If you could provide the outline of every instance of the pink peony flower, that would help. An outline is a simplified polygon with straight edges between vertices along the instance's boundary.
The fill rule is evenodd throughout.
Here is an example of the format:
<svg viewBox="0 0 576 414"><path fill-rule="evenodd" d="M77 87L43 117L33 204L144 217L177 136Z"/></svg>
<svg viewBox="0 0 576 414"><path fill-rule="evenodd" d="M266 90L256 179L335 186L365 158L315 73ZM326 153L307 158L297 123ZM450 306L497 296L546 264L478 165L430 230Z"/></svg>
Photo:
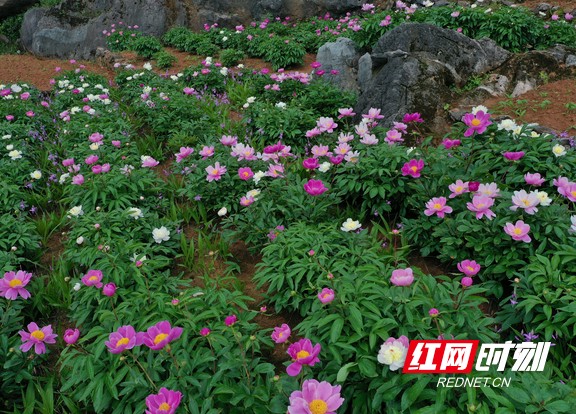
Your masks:
<svg viewBox="0 0 576 414"><path fill-rule="evenodd" d="M291 334L291 330L290 328L287 324L283 324L279 327L275 327L273 332L271 335L272 340L277 344L286 342L289 338Z"/></svg>
<svg viewBox="0 0 576 414"><path fill-rule="evenodd" d="M317 122L317 126L320 131L320 132L324 132L331 133L339 126L335 123L332 118L326 117L320 117L318 121Z"/></svg>
<svg viewBox="0 0 576 414"><path fill-rule="evenodd" d="M116 285L113 283L109 283L103 286L103 293L105 296L112 297L115 295L116 291Z"/></svg>
<svg viewBox="0 0 576 414"><path fill-rule="evenodd" d="M205 327L201 329L200 330L199 332L201 336L205 337L209 335L211 331L209 328Z"/></svg>
<svg viewBox="0 0 576 414"><path fill-rule="evenodd" d="M214 146L204 146L200 152L198 153L204 158L202 159L206 159L213 156L215 151L214 150Z"/></svg>
<svg viewBox="0 0 576 414"><path fill-rule="evenodd" d="M463 182L462 180L458 180L454 183L449 185L448 189L452 192L451 193L448 198L454 198L459 195L469 192L469 183L467 182Z"/></svg>
<svg viewBox="0 0 576 414"><path fill-rule="evenodd" d="M151 168L156 166L159 165L159 161L155 160L153 157L144 155L142 156L141 157L141 163L142 161L141 167L144 168Z"/></svg>
<svg viewBox="0 0 576 414"><path fill-rule="evenodd" d="M304 188L307 193L313 196L317 196L322 194L327 191L328 191L328 189L321 180L317 180L311 179L308 182L304 184Z"/></svg>
<svg viewBox="0 0 576 414"><path fill-rule="evenodd" d="M165 347L169 343L179 338L182 334L184 328L176 327L172 328L168 321L162 321L148 328L146 332L142 336L142 343L153 350L159 350Z"/></svg>
<svg viewBox="0 0 576 414"><path fill-rule="evenodd" d="M254 175L253 171L248 167L241 167L243 168L239 168L238 173L239 178L242 180L246 181L252 178Z"/></svg>
<svg viewBox="0 0 576 414"><path fill-rule="evenodd" d="M335 414L344 401L340 394L341 385L333 386L329 383L324 381L320 382L314 379L309 379L304 381L302 387L302 391L293 391L290 396L289 400L290 404L288 407L288 414Z"/></svg>
<svg viewBox="0 0 576 414"><path fill-rule="evenodd" d="M518 152L507 152L503 153L504 158L508 159L509 160L516 161L522 158L522 157L526 154L522 151Z"/></svg>
<svg viewBox="0 0 576 414"><path fill-rule="evenodd" d="M426 203L426 208L423 213L427 216L431 216L435 214L440 218L444 218L445 214L450 214L453 210L451 207L446 205L446 201L447 201L445 197L434 197Z"/></svg>
<svg viewBox="0 0 576 414"><path fill-rule="evenodd" d="M510 210L515 211L519 208L523 209L527 214L531 215L535 214L539 210L536 206L540 203L540 199L538 197L538 192L536 191L528 193L524 190L519 191L514 191L514 195L512 196L512 200L513 204L510 208Z"/></svg>
<svg viewBox="0 0 576 414"><path fill-rule="evenodd" d="M542 176L538 173L526 173L524 176L525 181L528 185L541 186L545 181L545 179L541 177Z"/></svg>
<svg viewBox="0 0 576 414"><path fill-rule="evenodd" d="M379 119L383 119L384 117L385 116L381 115L381 109L375 108L370 108L368 112L368 114L362 114L362 118L367 119L373 121Z"/></svg>
<svg viewBox="0 0 576 414"><path fill-rule="evenodd" d="M102 141L104 137L101 133L95 132L89 136L89 141L94 142L92 143L97 143Z"/></svg>
<svg viewBox="0 0 576 414"><path fill-rule="evenodd" d="M220 140L221 144L227 146L232 146L230 147L237 145L237 137L235 136L223 135Z"/></svg>
<svg viewBox="0 0 576 414"><path fill-rule="evenodd" d="M328 156L329 154L329 147L324 145L314 145L311 150L311 152L314 158L318 158L322 156Z"/></svg>
<svg viewBox="0 0 576 414"><path fill-rule="evenodd" d="M481 266L476 262L475 261L466 259L459 263L457 265L458 270L465 274L465 275L470 277L474 276L481 270Z"/></svg>
<svg viewBox="0 0 576 414"><path fill-rule="evenodd" d="M387 131L385 139L386 142L391 145L397 142L401 142L405 140L402 138L402 134L399 131L395 129L390 129L392 130Z"/></svg>
<svg viewBox="0 0 576 414"><path fill-rule="evenodd" d="M475 195L472 200L472 203L468 202L467 205L468 210L476 213L476 219L480 219L485 216L490 220L497 215L490 209L494 203L494 199L485 195Z"/></svg>
<svg viewBox="0 0 576 414"><path fill-rule="evenodd" d="M463 116L462 120L468 127L464 134L465 137L471 137L474 133L481 134L486 131L487 127L493 123L490 120L490 114L479 111L475 114L470 113Z"/></svg>
<svg viewBox="0 0 576 414"><path fill-rule="evenodd" d="M214 166L208 166L205 170L208 174L206 178L207 182L217 181L221 179L222 175L226 173L227 171L226 167L225 166L221 166L219 162L216 162Z"/></svg>
<svg viewBox="0 0 576 414"><path fill-rule="evenodd" d="M89 165L93 164L97 162L99 158L97 155L92 154L85 159L85 163L88 165Z"/></svg>
<svg viewBox="0 0 576 414"><path fill-rule="evenodd" d="M530 226L523 221L519 220L514 224L510 223L506 223L504 227L505 233L511 236L513 240L522 241L526 243L530 243L531 239L528 234L530 230Z"/></svg>
<svg viewBox="0 0 576 414"><path fill-rule="evenodd" d="M120 326L117 331L110 334L109 336L109 340L105 342L105 344L110 352L114 354L122 353L126 349L131 349L142 344L143 337L144 333L140 332L136 333L135 329L131 325Z"/></svg>
<svg viewBox="0 0 576 414"><path fill-rule="evenodd" d="M413 159L408 162L404 164L401 170L403 176L407 176L409 175L413 177L414 178L418 178L421 176L421 172L425 165L424 160L417 160Z"/></svg>
<svg viewBox="0 0 576 414"><path fill-rule="evenodd" d="M453 140L447 139L445 139L442 143L445 149L449 149L453 147L459 146L461 143L461 141L457 139Z"/></svg>
<svg viewBox="0 0 576 414"><path fill-rule="evenodd" d="M243 196L242 198L241 196L240 204L245 207L246 207L254 203L255 199L251 196Z"/></svg>
<svg viewBox="0 0 576 414"><path fill-rule="evenodd" d="M94 174L98 174L102 173L102 166L97 164L91 167L91 169Z"/></svg>
<svg viewBox="0 0 576 414"><path fill-rule="evenodd" d="M51 325L40 328L38 326L35 322L32 322L27 325L28 333L24 330L19 331L19 334L23 343L19 348L22 352L28 352L34 345L34 352L39 355L46 353L46 348L45 344L55 344L57 335L53 333Z"/></svg>
<svg viewBox="0 0 576 414"><path fill-rule="evenodd" d="M319 167L319 162L317 158L306 158L308 159L304 159L302 164L304 168L309 170L313 170Z"/></svg>
<svg viewBox="0 0 576 414"><path fill-rule="evenodd" d="M175 154L176 158L176 162L179 163L186 158L191 155L194 151L194 149L190 147L180 147L180 151L179 152Z"/></svg>
<svg viewBox="0 0 576 414"><path fill-rule="evenodd" d="M357 114L353 112L353 108L341 108L339 109L338 110L339 113L338 118L340 119L344 117L351 117L356 115Z"/></svg>
<svg viewBox="0 0 576 414"><path fill-rule="evenodd" d="M287 352L292 359L292 363L287 368L288 375L293 376L297 376L300 372L303 365L313 366L318 362L320 362L318 356L321 350L321 345L317 343L314 347L309 339L305 338L298 341L290 345Z"/></svg>
<svg viewBox="0 0 576 414"><path fill-rule="evenodd" d="M472 191L477 191L477 195L484 195L490 197L490 198L494 198L499 196L499 190L496 183L492 183L488 184L479 184L479 185L476 190L469 189ZM469 187L470 189L470 185L469 183Z"/></svg>
<svg viewBox="0 0 576 414"><path fill-rule="evenodd" d="M66 344L71 345L75 344L79 338L81 332L77 329L66 329L66 330L63 336L63 339Z"/></svg>
<svg viewBox="0 0 576 414"><path fill-rule="evenodd" d="M226 326L229 326L227 327L234 325L237 321L238 319L236 315L234 314L226 317L224 323L225 321Z"/></svg>
<svg viewBox="0 0 576 414"><path fill-rule="evenodd" d="M146 408L145 414L174 414L180 404L182 396L182 393L178 391L173 391L163 387L160 389L158 394L152 394L146 397Z"/></svg>
<svg viewBox="0 0 576 414"><path fill-rule="evenodd" d="M69 159L65 159L62 161L62 165L65 167L68 167L73 165L75 161L74 162L74 158L67 158Z"/></svg>
<svg viewBox="0 0 576 414"><path fill-rule="evenodd" d="M95 270L91 269L83 276L81 280L84 285L87 286L95 286L100 289L103 285L101 281L103 276L102 272L99 270Z"/></svg>
<svg viewBox="0 0 576 414"><path fill-rule="evenodd" d="M84 181L84 176L80 174L76 175L72 178L72 184L75 185L81 185L83 184L85 180Z"/></svg>
<svg viewBox="0 0 576 414"><path fill-rule="evenodd" d="M564 191L564 195L571 201L576 202L576 183L572 182L571 182L565 187L561 189ZM558 188L559 193L560 192L560 188Z"/></svg>
<svg viewBox="0 0 576 414"><path fill-rule="evenodd" d="M393 285L398 286L403 286L401 287L409 286L413 283L414 279L413 272L411 268L404 269L397 269L392 272L392 275L390 280Z"/></svg>
<svg viewBox="0 0 576 414"><path fill-rule="evenodd" d="M4 277L0 281L0 296L3 296L7 299L14 300L20 295L23 299L27 299L31 296L29 292L25 287L29 282L33 274L23 271L11 271L4 273Z"/></svg>
<svg viewBox="0 0 576 414"><path fill-rule="evenodd" d="M326 304L331 302L335 299L335 294L334 290L327 288L323 288L318 294L318 298L322 304Z"/></svg>

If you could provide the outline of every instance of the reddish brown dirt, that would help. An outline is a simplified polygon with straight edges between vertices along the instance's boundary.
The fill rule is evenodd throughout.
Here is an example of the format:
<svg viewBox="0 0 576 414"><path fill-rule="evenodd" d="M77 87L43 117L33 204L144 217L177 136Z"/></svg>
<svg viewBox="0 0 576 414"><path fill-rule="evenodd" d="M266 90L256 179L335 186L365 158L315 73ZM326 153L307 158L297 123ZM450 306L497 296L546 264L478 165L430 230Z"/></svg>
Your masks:
<svg viewBox="0 0 576 414"><path fill-rule="evenodd" d="M569 12L576 9L576 3L572 0L559 0L555 1L533 0L528 0L524 1L512 1L519 6L522 6L527 8L532 9L542 3L546 3L551 5L554 7L558 7L565 12Z"/></svg>
<svg viewBox="0 0 576 414"><path fill-rule="evenodd" d="M496 114L507 115L515 119L518 123L522 122L527 123L536 123L553 129L558 132L566 131L572 135L576 134L576 79L566 79L545 84L516 98L493 98L484 103L490 110Z"/></svg>
<svg viewBox="0 0 576 414"><path fill-rule="evenodd" d="M55 59L41 58L26 54L20 55L0 55L0 83L30 83L42 90L47 90L51 88L50 80L59 74L54 69L60 67L62 71L73 70L79 67L79 65L85 65L88 71L97 73L112 78L113 72L92 62L86 62L82 61L72 65L69 61Z"/></svg>

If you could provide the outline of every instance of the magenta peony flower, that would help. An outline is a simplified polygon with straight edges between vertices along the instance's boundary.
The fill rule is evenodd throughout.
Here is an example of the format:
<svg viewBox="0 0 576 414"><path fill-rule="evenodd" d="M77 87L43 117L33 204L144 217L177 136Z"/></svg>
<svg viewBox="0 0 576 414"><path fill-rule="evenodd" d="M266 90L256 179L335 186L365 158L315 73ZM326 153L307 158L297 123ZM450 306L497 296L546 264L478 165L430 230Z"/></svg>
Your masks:
<svg viewBox="0 0 576 414"><path fill-rule="evenodd" d="M335 414L344 401L340 396L340 392L341 386L333 386L329 383L324 381L320 382L314 379L304 380L302 387L302 391L293 391L290 396L288 410L288 414Z"/></svg>
<svg viewBox="0 0 576 414"><path fill-rule="evenodd" d="M48 325L40 329L35 322L32 322L27 325L28 333L24 330L19 331L23 344L18 348L24 352L29 351L34 345L34 351L37 355L46 353L45 343L54 345L57 335L53 333L51 325Z"/></svg>
<svg viewBox="0 0 576 414"><path fill-rule="evenodd" d="M320 362L318 356L321 350L321 345L317 343L314 347L309 339L305 338L298 341L290 345L287 352L292 359L292 363L287 368L288 375L293 376L297 376L300 372L303 365L313 366L318 362Z"/></svg>
<svg viewBox="0 0 576 414"><path fill-rule="evenodd" d="M148 328L146 332L142 336L142 343L153 350L159 350L165 347L169 343L179 338L182 334L184 328L176 327L172 328L168 321L162 321Z"/></svg>
<svg viewBox="0 0 576 414"><path fill-rule="evenodd" d="M89 165L93 164L97 162L99 158L97 155L92 154L85 159L85 163L88 165Z"/></svg>
<svg viewBox="0 0 576 414"><path fill-rule="evenodd" d="M408 162L404 164L401 170L403 176L407 176L409 175L413 177L414 178L419 178L421 174L420 173L424 167L425 163L424 164L424 160L417 160L413 159Z"/></svg>
<svg viewBox="0 0 576 414"><path fill-rule="evenodd" d="M526 154L522 151L518 152L507 152L503 153L503 155L506 159L514 161L516 161L522 158L522 157Z"/></svg>
<svg viewBox="0 0 576 414"><path fill-rule="evenodd" d="M426 208L423 213L428 216L431 216L435 214L440 218L444 218L445 214L450 214L453 210L451 207L446 205L446 201L447 201L445 197L434 197L426 203Z"/></svg>
<svg viewBox="0 0 576 414"><path fill-rule="evenodd" d="M478 191L478 190L480 186L480 182L476 181L471 181L468 183L468 187L470 192L474 192Z"/></svg>
<svg viewBox="0 0 576 414"><path fill-rule="evenodd" d="M328 189L321 180L317 180L311 179L308 182L304 184L304 188L307 193L313 196L317 196L322 194L327 191L328 191Z"/></svg>
<svg viewBox="0 0 576 414"><path fill-rule="evenodd" d="M461 145L461 140L455 139L456 140L445 139L442 143L445 149L449 149L453 147L455 147Z"/></svg>
<svg viewBox="0 0 576 414"><path fill-rule="evenodd" d="M131 325L126 325L120 327L117 331L110 334L109 336L109 340L104 343L108 348L111 353L115 354L122 353L126 349L131 349L142 344L143 338L144 333L140 332L136 333L135 329Z"/></svg>
<svg viewBox="0 0 576 414"><path fill-rule="evenodd" d="M95 270L91 269L82 277L81 281L87 286L95 286L100 289L103 285L101 281L103 276L102 272L99 270Z"/></svg>
<svg viewBox="0 0 576 414"><path fill-rule="evenodd" d="M318 294L318 298L322 304L326 304L331 302L335 299L335 294L334 290L327 288L323 288L321 292Z"/></svg>
<svg viewBox="0 0 576 414"><path fill-rule="evenodd" d="M23 299L27 299L31 296L29 292L25 287L29 282L33 274L23 271L11 271L4 273L4 277L0 281L0 295L10 300L15 300L20 295Z"/></svg>
<svg viewBox="0 0 576 414"><path fill-rule="evenodd" d="M462 120L468 127L464 134L465 137L471 137L474 133L481 134L486 131L487 127L493 123L490 120L490 114L479 111L475 114L470 113L463 116Z"/></svg>
<svg viewBox="0 0 576 414"><path fill-rule="evenodd" d="M506 223L504 229L505 233L511 236L513 240L519 241L523 241L527 243L531 242L531 238L528 234L530 230L530 226L522 221L523 220L519 220L514 224L510 223Z"/></svg>
<svg viewBox="0 0 576 414"><path fill-rule="evenodd" d="M319 160L316 158L306 158L308 159L304 159L302 164L304 168L309 170L313 170L319 167Z"/></svg>
<svg viewBox="0 0 576 414"><path fill-rule="evenodd" d="M461 279L461 285L464 287L470 287L473 283L473 279L470 277L466 276Z"/></svg>
<svg viewBox="0 0 576 414"><path fill-rule="evenodd" d="M542 176L538 173L526 173L524 176L525 181L528 185L541 186L545 181L545 179L541 177Z"/></svg>
<svg viewBox="0 0 576 414"><path fill-rule="evenodd" d="M436 317L439 313L438 309L434 308L431 308L428 313L429 313L429 316L434 317Z"/></svg>
<svg viewBox="0 0 576 414"><path fill-rule="evenodd" d="M465 275L470 277L474 276L481 270L481 266L476 262L475 261L466 259L459 263L457 265L458 270L465 274Z"/></svg>
<svg viewBox="0 0 576 414"><path fill-rule="evenodd" d="M158 394L152 394L146 397L146 408L145 414L173 414L181 403L182 393L178 391L173 391L163 387L160 389Z"/></svg>
<svg viewBox="0 0 576 414"><path fill-rule="evenodd" d="M288 324L283 324L279 327L275 327L273 333L271 334L271 338L273 339L275 343L282 343L286 342L289 338L291 334L291 330Z"/></svg>
<svg viewBox="0 0 576 414"><path fill-rule="evenodd" d="M238 173L239 178L242 180L246 181L250 179L254 176L254 174L250 167L241 167L243 168L239 168Z"/></svg>
<svg viewBox="0 0 576 414"><path fill-rule="evenodd" d="M103 286L103 294L109 297L113 297L115 295L116 289L116 285L113 283L109 283Z"/></svg>
<svg viewBox="0 0 576 414"><path fill-rule="evenodd" d="M417 113L408 113L404 115L402 122L405 123L409 123L414 122L418 123L422 123L425 121L421 118L421 114L416 112Z"/></svg>
<svg viewBox="0 0 576 414"><path fill-rule="evenodd" d="M238 319L236 315L234 314L232 315L230 315L225 318L225 323L227 327L234 325L237 321Z"/></svg>
<svg viewBox="0 0 576 414"><path fill-rule="evenodd" d="M211 332L211 330L209 328L205 327L199 331L200 335L204 337L208 336Z"/></svg>
<svg viewBox="0 0 576 414"><path fill-rule="evenodd" d="M199 150L199 156L200 154L203 158L201 159L206 159L213 156L215 152L214 150L214 146L204 146L200 152Z"/></svg>
<svg viewBox="0 0 576 414"><path fill-rule="evenodd" d="M141 167L144 168L149 168L156 167L158 164L159 166L159 161L155 160L153 157L145 155L141 156Z"/></svg>
<svg viewBox="0 0 576 414"><path fill-rule="evenodd" d="M66 342L66 344L71 345L75 344L79 338L81 332L77 329L67 329L64 334L63 337L64 342Z"/></svg>
<svg viewBox="0 0 576 414"><path fill-rule="evenodd" d="M393 285L398 286L409 286L413 283L414 279L413 272L411 268L404 269L397 269L392 272L392 275L390 280Z"/></svg>
<svg viewBox="0 0 576 414"><path fill-rule="evenodd" d="M468 202L467 205L468 210L476 213L476 218L480 219L484 216L490 220L497 215L490 209L494 203L494 199L488 196L484 195L475 195L472 200L472 203Z"/></svg>

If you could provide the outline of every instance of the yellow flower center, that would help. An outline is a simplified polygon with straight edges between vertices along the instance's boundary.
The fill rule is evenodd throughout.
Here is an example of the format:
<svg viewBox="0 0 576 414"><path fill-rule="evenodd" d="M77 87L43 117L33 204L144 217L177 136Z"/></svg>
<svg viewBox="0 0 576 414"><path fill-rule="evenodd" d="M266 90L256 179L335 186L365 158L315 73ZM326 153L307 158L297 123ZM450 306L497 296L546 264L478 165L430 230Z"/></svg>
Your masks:
<svg viewBox="0 0 576 414"><path fill-rule="evenodd" d="M242 175L247 178L248 176L249 178L249 173L247 172L243 172Z"/></svg>
<svg viewBox="0 0 576 414"><path fill-rule="evenodd" d="M10 287L13 288L17 286L21 286L22 285L22 281L18 279L14 279L10 281L9 284Z"/></svg>
<svg viewBox="0 0 576 414"><path fill-rule="evenodd" d="M514 234L519 235L523 232L522 231L520 228L514 228L514 231L513 229Z"/></svg>
<svg viewBox="0 0 576 414"><path fill-rule="evenodd" d="M479 119L475 118L471 121L472 126L478 127L481 123L481 121Z"/></svg>
<svg viewBox="0 0 576 414"><path fill-rule="evenodd" d="M164 411L168 412L170 409L171 408L169 404L165 402L159 405L158 410L163 411Z"/></svg>
<svg viewBox="0 0 576 414"><path fill-rule="evenodd" d="M117 341L116 346L117 347L129 344L130 340L128 338L124 337Z"/></svg>
<svg viewBox="0 0 576 414"><path fill-rule="evenodd" d="M168 337L168 334L162 333L155 336L154 341L153 341L155 345L156 345Z"/></svg>
<svg viewBox="0 0 576 414"><path fill-rule="evenodd" d="M435 203L433 207L434 207L434 209L438 210L442 208L441 204L439 203Z"/></svg>
<svg viewBox="0 0 576 414"><path fill-rule="evenodd" d="M483 207L487 204L484 203L480 203L476 206L479 208L485 208Z"/></svg>
<svg viewBox="0 0 576 414"><path fill-rule="evenodd" d="M418 168L417 166L413 166L409 168L414 172L417 172Z"/></svg>
<svg viewBox="0 0 576 414"><path fill-rule="evenodd" d="M471 272L474 271L474 268L471 266L468 266L465 268Z"/></svg>
<svg viewBox="0 0 576 414"><path fill-rule="evenodd" d="M43 341L45 337L45 334L40 330L36 330L31 333L31 337L32 337L40 341Z"/></svg>
<svg viewBox="0 0 576 414"><path fill-rule="evenodd" d="M89 281L94 282L94 281L98 281L98 277L96 276L91 276L89 279Z"/></svg>
<svg viewBox="0 0 576 414"><path fill-rule="evenodd" d="M325 293L323 296L324 299L328 298L329 296L330 298L330 294Z"/></svg>
<svg viewBox="0 0 576 414"><path fill-rule="evenodd" d="M521 200L524 205L527 206L531 203L530 202L528 199L524 199L522 200Z"/></svg>
<svg viewBox="0 0 576 414"><path fill-rule="evenodd" d="M571 191L571 195L574 197L576 197L576 191Z"/></svg>
<svg viewBox="0 0 576 414"><path fill-rule="evenodd" d="M306 350L301 350L296 354L296 358L297 360L305 358L309 356L310 355L309 352L305 351Z"/></svg>
<svg viewBox="0 0 576 414"><path fill-rule="evenodd" d="M463 189L463 187L462 186L458 186L455 188L455 192L458 193L462 191Z"/></svg>
<svg viewBox="0 0 576 414"><path fill-rule="evenodd" d="M280 332L278 335L279 338L283 338L284 335L283 332Z"/></svg>
<svg viewBox="0 0 576 414"><path fill-rule="evenodd" d="M324 414L328 411L328 407L326 402L325 401L316 399L316 400L311 401L309 404L309 409L312 414Z"/></svg>
<svg viewBox="0 0 576 414"><path fill-rule="evenodd" d="M390 355L390 358L392 362L396 362L400 360L402 356L402 354L397 348L393 347L388 350L388 351Z"/></svg>

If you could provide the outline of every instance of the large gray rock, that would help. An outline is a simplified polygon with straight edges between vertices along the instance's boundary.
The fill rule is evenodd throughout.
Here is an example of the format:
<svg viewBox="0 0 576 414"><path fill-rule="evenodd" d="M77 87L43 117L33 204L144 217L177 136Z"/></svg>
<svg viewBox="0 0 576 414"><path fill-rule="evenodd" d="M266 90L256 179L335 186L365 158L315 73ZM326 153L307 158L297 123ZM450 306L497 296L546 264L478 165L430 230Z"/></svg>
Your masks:
<svg viewBox="0 0 576 414"><path fill-rule="evenodd" d="M393 121L398 120L407 112L420 112L431 129L443 128L443 120L436 115L444 112L443 106L452 99L451 87L462 87L471 76L484 74L502 65L511 54L498 46L493 41L486 39L476 41L454 31L426 24L408 23L397 27L384 35L373 48L372 58L372 76L364 88L355 109L357 113L366 113L371 107L380 108L384 125L391 125Z"/></svg>
<svg viewBox="0 0 576 414"><path fill-rule="evenodd" d="M97 48L105 45L105 39L101 32L113 23L122 21L130 25L139 25L146 34L161 35L172 26L186 26L196 30L202 29L203 25L217 23L221 26L233 27L240 24L248 24L255 19L262 19L268 16L292 16L300 18L327 12L340 13L357 8L363 4L363 0L174 0L66 0L56 7L31 10L25 14L21 34L23 46L32 53L43 56L53 56L71 58L92 58Z"/></svg>
<svg viewBox="0 0 576 414"><path fill-rule="evenodd" d="M40 0L0 0L0 19L12 16L17 14L23 11L27 8L37 3Z"/></svg>
<svg viewBox="0 0 576 414"><path fill-rule="evenodd" d="M357 77L358 69L359 51L355 42L351 39L342 37L333 42L329 42L320 47L317 54L316 60L323 65L321 67L326 73L325 77L345 89L354 91L358 91L358 84ZM334 76L330 75L331 70L338 70L338 74Z"/></svg>

